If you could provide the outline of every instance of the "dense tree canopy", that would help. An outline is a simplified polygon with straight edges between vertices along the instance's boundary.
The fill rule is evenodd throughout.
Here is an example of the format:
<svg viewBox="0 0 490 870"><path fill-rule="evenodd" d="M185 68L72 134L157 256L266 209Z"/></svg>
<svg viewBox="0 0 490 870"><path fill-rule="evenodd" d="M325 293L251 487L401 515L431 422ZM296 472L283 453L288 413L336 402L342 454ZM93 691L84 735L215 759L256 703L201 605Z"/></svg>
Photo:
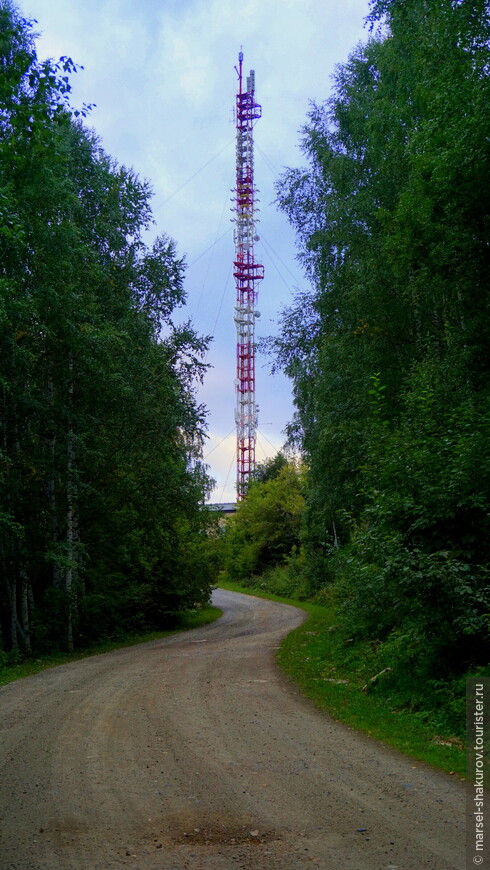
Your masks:
<svg viewBox="0 0 490 870"><path fill-rule="evenodd" d="M199 460L205 410L196 404L193 388L204 372L202 357L207 343L188 326L175 328L170 315L184 300L184 261L178 257L174 243L163 235L149 248L141 236L151 223L150 186L105 153L95 135L82 125L84 110L74 113L69 106L69 76L75 65L66 57L58 63L38 61L31 26L8 0L0 0L0 385L2 408L0 424L1 491L0 514L0 621L4 647L31 649L51 644L68 645L127 627L162 626L178 612L208 598L211 581L202 555L204 523L201 507L208 482Z"/></svg>
<svg viewBox="0 0 490 870"><path fill-rule="evenodd" d="M490 146L490 13L487 3L446 0L388 0L372 3L372 36L335 72L333 96L322 105L313 105L301 140L308 167L286 171L278 184L278 202L297 231L299 255L311 285L283 315L281 336L272 343L277 362L292 379L297 412L290 429L291 438L301 445L308 465L306 539L309 578L313 590L333 580L351 630L380 639L401 631L412 654L432 655L434 670L440 674L442 660L465 666L484 661L488 653L490 461L489 206Z"/></svg>

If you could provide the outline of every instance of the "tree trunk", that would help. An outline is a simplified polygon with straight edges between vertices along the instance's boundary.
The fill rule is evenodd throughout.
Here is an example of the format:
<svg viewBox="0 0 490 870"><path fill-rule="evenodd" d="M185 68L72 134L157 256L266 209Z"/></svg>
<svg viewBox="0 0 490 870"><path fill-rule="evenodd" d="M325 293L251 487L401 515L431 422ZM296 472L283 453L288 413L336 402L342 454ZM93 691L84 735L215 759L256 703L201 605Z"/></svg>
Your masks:
<svg viewBox="0 0 490 870"><path fill-rule="evenodd" d="M17 652L19 647L17 627L19 622L17 612L17 594L16 581L14 580L9 583L10 622L11 646L12 651Z"/></svg>
<svg viewBox="0 0 490 870"><path fill-rule="evenodd" d="M48 439L48 450L50 462L50 469L48 475L45 489L48 508L50 533L54 552L57 553L57 546L60 540L57 507L55 474L56 462L56 436L54 431ZM62 578L58 559L54 558L52 569L52 584L55 589L60 589L62 585ZM49 378L47 389L48 401L52 409L53 416L54 418L54 393L55 393L53 381Z"/></svg>
<svg viewBox="0 0 490 870"><path fill-rule="evenodd" d="M69 651L74 649L73 628L73 622L77 607L76 592L76 570L78 550L78 513L77 494L75 474L75 460L76 456L75 443L75 435L72 416L74 386L73 381L73 358L70 357L69 365L70 377L68 389L68 397L70 412L70 418L67 443L67 477L66 490L67 506L66 529L67 557L67 567L65 577L65 590L67 594L68 609L67 620L67 642Z"/></svg>
<svg viewBox="0 0 490 870"><path fill-rule="evenodd" d="M31 654L32 650L30 627L29 600L32 600L32 588L27 576L25 569L24 567L21 571L21 580L22 584L21 589L21 620L23 640L26 654ZM31 590L31 595L29 595L29 590Z"/></svg>

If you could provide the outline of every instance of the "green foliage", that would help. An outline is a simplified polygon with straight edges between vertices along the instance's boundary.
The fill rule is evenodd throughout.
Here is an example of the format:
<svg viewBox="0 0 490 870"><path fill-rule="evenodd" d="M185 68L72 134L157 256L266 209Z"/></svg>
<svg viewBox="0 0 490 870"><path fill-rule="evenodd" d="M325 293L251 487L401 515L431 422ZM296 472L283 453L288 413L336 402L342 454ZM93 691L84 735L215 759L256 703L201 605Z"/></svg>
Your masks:
<svg viewBox="0 0 490 870"><path fill-rule="evenodd" d="M253 481L264 483L277 477L282 469L287 465L287 460L282 452L278 452L275 456L262 462L257 464L252 476Z"/></svg>
<svg viewBox="0 0 490 870"><path fill-rule="evenodd" d="M149 248L142 239L151 224L150 186L103 152L97 137L80 123L87 110L71 111L68 100L74 64L66 57L57 62L38 62L30 25L8 0L0 0L0 255L0 387L3 412L0 427L2 449L0 505L0 623L4 646L29 652L39 647L68 646L135 626L160 628L182 611L208 599L212 579L203 542L207 520L201 508L209 483L200 460L206 411L196 403L195 389L206 368L202 360L208 343L188 325L175 329L171 314L184 300L184 264L173 241L162 235Z"/></svg>
<svg viewBox="0 0 490 870"><path fill-rule="evenodd" d="M291 441L302 448L308 469L302 551L311 593L333 584L343 624L351 637L384 646L392 683L402 684L407 670L415 676L404 697L408 705L420 686L457 681L465 670L486 664L490 650L489 525L490 508L489 473L489 232L490 117L486 108L489 99L490 19L487 3L382 0L371 3L371 25L383 19L381 28L335 72L333 96L322 105L313 105L301 141L308 168L287 170L277 185L278 203L296 229L301 260L311 285L283 315L281 335L269 343L277 362L292 379L297 414L290 428Z"/></svg>
<svg viewBox="0 0 490 870"><path fill-rule="evenodd" d="M246 498L240 503L236 514L228 519L220 544L223 570L230 579L241 581L285 564L299 545L301 522L304 500L302 489L302 471L292 462L283 463L276 462L274 467L279 466L279 470L263 481L257 480L250 485Z"/></svg>
<svg viewBox="0 0 490 870"><path fill-rule="evenodd" d="M490 494L489 411L481 406L478 410L470 400L442 404L433 370L430 386L421 384L421 371L411 381L406 406L396 427L392 431L372 429L366 465L363 470L366 504L359 519L353 522L351 542L339 558L340 579L338 586L351 629L373 639L384 637L392 630L400 630L418 642L420 655L427 660L432 657L434 673L457 671L484 660L490 646L489 624L490 602L488 533Z"/></svg>

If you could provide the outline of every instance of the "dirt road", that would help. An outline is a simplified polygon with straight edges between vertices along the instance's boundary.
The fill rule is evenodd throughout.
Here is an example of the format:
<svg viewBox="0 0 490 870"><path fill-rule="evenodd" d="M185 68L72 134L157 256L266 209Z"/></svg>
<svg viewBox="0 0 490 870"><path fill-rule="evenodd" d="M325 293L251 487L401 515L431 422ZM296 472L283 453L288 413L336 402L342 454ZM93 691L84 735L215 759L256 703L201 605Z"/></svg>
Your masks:
<svg viewBox="0 0 490 870"><path fill-rule="evenodd" d="M274 665L274 652L281 638L304 619L301 611L282 605L219 590L213 596L225 616L205 628L52 669L0 689L0 870L232 870L425 870L460 870L464 864L464 785L447 776L435 773L330 720L296 692Z"/></svg>

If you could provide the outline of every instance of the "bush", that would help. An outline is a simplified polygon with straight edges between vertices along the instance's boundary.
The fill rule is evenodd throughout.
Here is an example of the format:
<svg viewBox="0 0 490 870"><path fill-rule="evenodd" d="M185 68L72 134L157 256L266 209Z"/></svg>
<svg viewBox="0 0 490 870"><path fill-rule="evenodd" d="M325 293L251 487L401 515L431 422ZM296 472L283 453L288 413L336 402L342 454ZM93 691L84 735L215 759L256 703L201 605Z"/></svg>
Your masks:
<svg viewBox="0 0 490 870"><path fill-rule="evenodd" d="M291 555L299 546L304 503L302 471L292 461L278 467L276 476L263 481L259 480L252 483L245 499L239 504L237 513L228 520L221 542L221 562L223 570L230 580L246 583L251 579L275 568L284 566Z"/></svg>

